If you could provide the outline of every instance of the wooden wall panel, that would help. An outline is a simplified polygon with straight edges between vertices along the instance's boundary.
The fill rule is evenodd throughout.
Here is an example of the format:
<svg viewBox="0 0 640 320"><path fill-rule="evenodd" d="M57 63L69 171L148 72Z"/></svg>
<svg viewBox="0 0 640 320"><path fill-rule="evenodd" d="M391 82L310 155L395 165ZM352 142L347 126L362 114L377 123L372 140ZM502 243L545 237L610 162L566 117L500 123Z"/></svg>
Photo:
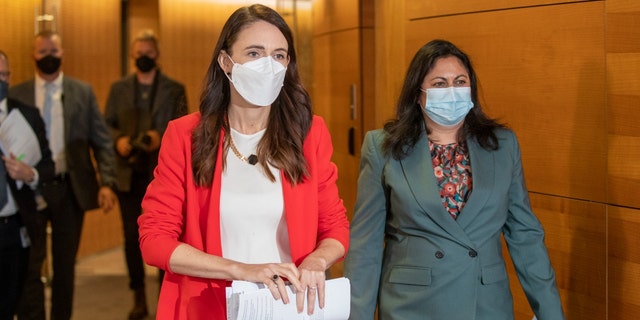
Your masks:
<svg viewBox="0 0 640 320"><path fill-rule="evenodd" d="M64 55L63 62L64 73L70 76L78 78L90 83L94 88L99 104L103 109L112 82L120 78L121 47L120 43L121 31L120 1L99 1L65 0L61 2L59 28L63 38Z"/></svg>
<svg viewBox="0 0 640 320"><path fill-rule="evenodd" d="M373 12L374 4L373 0L359 1L342 1L331 0L313 2L312 10L313 32L313 67L312 98L315 113L324 118L331 133L334 148L333 159L339 170L338 187L349 217L351 217L355 203L357 181L359 170L359 157L363 131L363 122L364 108L372 108L376 100L372 95L366 96L364 94L372 94L375 76L373 71L375 60L373 52ZM330 277L342 276L342 263L337 263L330 271Z"/></svg>
<svg viewBox="0 0 640 320"><path fill-rule="evenodd" d="M111 83L120 78L120 36L121 32L120 13L120 1L100 1L62 0L59 11L58 31L62 34L64 51L63 66L65 75L77 78L87 82L93 86L99 105L103 111ZM85 216L84 227L78 256L82 257L97 252L112 248L121 244L123 238L119 211L115 210L108 214L103 214L101 210L91 210Z"/></svg>
<svg viewBox="0 0 640 320"><path fill-rule="evenodd" d="M428 1L407 1L405 15L407 19L421 19L427 17L431 17L478 12L503 10L557 4L562 4L574 2L582 2L586 0L516 0L518 1L508 0L476 1L444 0L430 0Z"/></svg>
<svg viewBox="0 0 640 320"><path fill-rule="evenodd" d="M93 85L99 104L103 108L111 81L120 77L120 1L102 1L62 0L51 2L56 4L57 30L62 34L64 51L63 68L65 74L85 81ZM1 47L9 56L12 73L11 83L16 84L34 77L35 70L33 56L33 42L35 31L35 13L43 1L19 1L1 0L3 17L0 21L0 26L12 32L0 33ZM79 252L80 257L116 246L122 243L120 216L117 210L106 216L97 210L87 212Z"/></svg>
<svg viewBox="0 0 640 320"><path fill-rule="evenodd" d="M212 58L212 53L223 25L229 17L240 5L200 1L159 0L160 33L162 37L162 66L166 73L181 82L186 86L188 105L191 112L199 109L199 103L203 80Z"/></svg>
<svg viewBox="0 0 640 320"><path fill-rule="evenodd" d="M203 80L211 61L214 48L221 30L228 17L238 8L256 3L260 3L273 7L274 1L207 1L157 0L159 4L159 27L162 44L162 55L160 63L167 74L184 83L187 91L187 97L190 111L198 111L199 103ZM294 32L299 31L310 33L310 16L308 5L302 4L297 8L298 12L295 23L298 30L294 27L294 20L292 15L288 13L281 13ZM295 33L301 76L305 84L310 83L310 61L312 53L299 46L311 43L308 38L299 39ZM291 10L289 6L281 10Z"/></svg>
<svg viewBox="0 0 640 320"><path fill-rule="evenodd" d="M532 207L545 229L545 240L551 260L555 270L558 288L560 292L566 319L595 320L606 319L606 309L606 206L602 204L531 193L530 196ZM508 266L516 313L516 319L529 320L533 315L528 303L517 278L512 264L508 262ZM505 246L504 253L508 258L508 253Z"/></svg>
<svg viewBox="0 0 640 320"><path fill-rule="evenodd" d="M606 11L607 105L607 129L609 142L608 157L607 201L612 204L608 209L608 271L607 275L608 285L608 319L635 319L640 312L640 245L640 200L637 193L640 187L640 115L638 111L640 106L640 80L636 75L640 67L640 2L635 0L608 0L605 7Z"/></svg>
<svg viewBox="0 0 640 320"><path fill-rule="evenodd" d="M348 128L356 127L350 117L351 95L351 88L353 84L359 92L361 82L360 77L359 32L356 28L351 30L332 33L318 37L314 37L313 46L318 49L314 52L314 68L323 72L314 72L314 82L313 89L316 94L312 97L315 113L322 116L325 120L331 132L334 149L333 160L339 164L339 174L338 185L341 195L350 214L355 203L355 190L354 186L357 180L358 172L358 161L353 161L354 157L349 152ZM362 137L359 132L355 132L355 141L361 141ZM359 106L361 105L360 93L356 95L356 99Z"/></svg>
<svg viewBox="0 0 640 320"><path fill-rule="evenodd" d="M375 74L375 107L371 110L364 110L364 132L379 128L388 120L394 117L397 100L404 80L408 63L405 58L407 50L405 50L405 18L397 12L404 12L405 0L396 0L392 1L382 0L375 0L375 44L374 48Z"/></svg>
<svg viewBox="0 0 640 320"><path fill-rule="evenodd" d="M640 266L640 221L640 210L636 209L624 208L609 206L608 211L609 220L608 255L608 289L609 319L636 319L640 311Z"/></svg>
<svg viewBox="0 0 640 320"><path fill-rule="evenodd" d="M528 185L531 191L602 202L606 200L606 141L605 130L605 78L604 47L603 2L584 2L579 3L450 16L412 21L406 24L406 58L408 62L418 48L433 38L445 38L457 44L470 55L478 72L485 111L491 116L498 118L514 129L520 140ZM455 28L445 28L441 26L455 26Z"/></svg>
<svg viewBox="0 0 640 320"><path fill-rule="evenodd" d="M133 39L138 35L141 30L148 29L153 29L160 41L160 55L158 63L162 63L163 53L163 40L159 28L159 17L158 0L131 0L127 2L127 29L124 33L127 37L127 39L123 39L123 43L127 47L123 48L125 50L124 55L126 59L127 73L132 73L135 69L135 62L130 56L130 45Z"/></svg>
<svg viewBox="0 0 640 320"><path fill-rule="evenodd" d="M360 11L359 1L322 0L324 1L313 1L313 34L318 35L340 30L351 29L358 28L359 24Z"/></svg>
<svg viewBox="0 0 640 320"><path fill-rule="evenodd" d="M10 0L0 0L0 6L2 6L2 19L0 19L0 29L5 30L11 30L11 32L0 32L0 49L6 53L9 59L9 65L11 72L10 84L17 84L33 77L34 73L33 48L33 36L35 32L34 13L34 9L41 1L33 0L18 1Z"/></svg>
<svg viewBox="0 0 640 320"><path fill-rule="evenodd" d="M640 112L638 112L640 105L640 82L635 71L640 70L640 2L630 0L612 0L606 2L606 49L607 71L606 75L607 83L606 89L607 97L607 127L609 143L608 158L607 201L612 204L636 208L640 208L640 199L636 190L640 190Z"/></svg>

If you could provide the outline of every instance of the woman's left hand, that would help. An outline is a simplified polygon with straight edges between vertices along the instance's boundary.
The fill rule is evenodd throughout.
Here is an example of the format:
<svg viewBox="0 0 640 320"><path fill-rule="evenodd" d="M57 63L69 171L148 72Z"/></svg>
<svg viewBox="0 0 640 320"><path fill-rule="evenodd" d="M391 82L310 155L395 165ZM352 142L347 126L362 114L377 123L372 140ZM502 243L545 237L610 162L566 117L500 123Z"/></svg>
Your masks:
<svg viewBox="0 0 640 320"><path fill-rule="evenodd" d="M316 299L318 299L320 309L324 308L325 296L325 284L327 264L325 260L319 257L314 257L313 255L309 255L300 265L298 268L300 272L300 284L304 291L296 293L297 309L299 313L303 312L305 297L307 302L307 312L309 315L313 314Z"/></svg>

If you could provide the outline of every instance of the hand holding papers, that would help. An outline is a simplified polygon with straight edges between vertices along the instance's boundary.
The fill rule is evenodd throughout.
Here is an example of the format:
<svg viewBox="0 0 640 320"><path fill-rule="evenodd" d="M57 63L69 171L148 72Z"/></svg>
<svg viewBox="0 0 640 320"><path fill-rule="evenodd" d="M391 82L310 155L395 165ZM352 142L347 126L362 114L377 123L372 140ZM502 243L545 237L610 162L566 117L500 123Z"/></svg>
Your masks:
<svg viewBox="0 0 640 320"><path fill-rule="evenodd" d="M42 156L40 150L39 142L31 126L18 109L12 109L0 126L0 148L4 155L8 157L11 152L21 161L31 166L35 166L40 160Z"/></svg>
<svg viewBox="0 0 640 320"><path fill-rule="evenodd" d="M262 319L285 320L344 320L348 318L350 311L350 284L348 278L338 278L325 281L325 306L323 310L319 308L317 300L314 313L310 316L304 311L298 314L295 299L292 298L290 304L285 304L280 300L275 300L269 290L262 285L243 281L234 281L231 288L227 288L227 318L230 320L255 320ZM295 297L290 285L286 287L287 294L291 297ZM308 310L305 304L304 310Z"/></svg>

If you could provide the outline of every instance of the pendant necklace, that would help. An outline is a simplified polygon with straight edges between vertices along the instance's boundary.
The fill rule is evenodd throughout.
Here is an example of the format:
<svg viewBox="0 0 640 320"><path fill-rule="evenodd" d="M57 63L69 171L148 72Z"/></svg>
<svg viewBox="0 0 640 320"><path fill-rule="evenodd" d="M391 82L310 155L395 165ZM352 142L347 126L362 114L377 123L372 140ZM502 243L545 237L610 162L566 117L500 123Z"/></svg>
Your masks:
<svg viewBox="0 0 640 320"><path fill-rule="evenodd" d="M252 154L248 157L246 157L239 152L236 147L233 140L232 134L233 133L229 132L229 141L232 151L238 159L242 160L241 161L249 163L250 165L254 165L258 162L258 158L256 154Z"/></svg>

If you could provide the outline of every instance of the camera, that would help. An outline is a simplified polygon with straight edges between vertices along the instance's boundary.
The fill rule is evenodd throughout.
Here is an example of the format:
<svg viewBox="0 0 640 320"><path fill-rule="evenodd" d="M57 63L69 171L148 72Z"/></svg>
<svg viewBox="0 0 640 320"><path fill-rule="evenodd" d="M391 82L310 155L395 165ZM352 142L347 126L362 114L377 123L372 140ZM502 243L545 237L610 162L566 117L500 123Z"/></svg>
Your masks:
<svg viewBox="0 0 640 320"><path fill-rule="evenodd" d="M141 134L136 137L130 141L130 146L131 144L132 149L129 156L128 161L131 164L135 164L139 162L145 158L144 156L147 152L147 150L151 142L151 136L145 133L146 134Z"/></svg>

